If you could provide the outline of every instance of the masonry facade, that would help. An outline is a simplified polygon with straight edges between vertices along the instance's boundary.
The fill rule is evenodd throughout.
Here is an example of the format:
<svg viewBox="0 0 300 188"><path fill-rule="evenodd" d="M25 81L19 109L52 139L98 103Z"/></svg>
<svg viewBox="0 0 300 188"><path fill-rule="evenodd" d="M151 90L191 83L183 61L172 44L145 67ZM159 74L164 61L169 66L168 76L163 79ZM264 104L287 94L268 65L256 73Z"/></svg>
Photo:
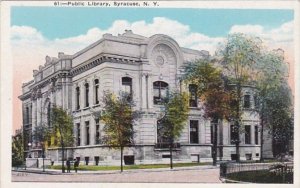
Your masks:
<svg viewBox="0 0 300 188"><path fill-rule="evenodd" d="M117 94L121 91L131 93L137 109L143 113L134 127L136 131L134 147L125 148L124 155L125 164L165 163L169 161L169 151L160 135L161 101L169 91L187 91L190 95L190 111L188 120L180 138L176 141L178 145L174 153L174 162L197 162L212 161L211 153L212 149L212 135L213 127L210 121L204 118L200 103L197 98L195 91L195 86L186 84L181 81L185 65L198 59L209 57L208 51L198 51L180 47L175 40L168 36L159 34L148 37L137 35L128 30L124 34L116 36L104 33L103 38L71 56L60 52L57 57L47 57L44 65L33 71L33 80L22 85L23 94L19 97L22 101L23 117L23 131L27 135L26 142L33 144L29 147L25 145L27 153L34 157L39 157L39 145L32 140L32 131L36 126L49 123L49 115L53 104L63 107L73 116L75 146L68 148L67 157L77 158L84 163L90 165L113 164L119 164L120 156L119 151L111 149L104 145L101 139L103 135L103 124L94 114L101 111L101 101L104 91L110 91ZM247 159L256 160L260 158L260 136L259 117L255 110L255 87L243 87L244 123L243 130L240 135L241 141L241 159ZM221 122L218 134L218 159L229 160L235 157L235 147L231 140L238 136L233 133L231 122ZM54 161L60 161L62 156L58 149L47 149L46 157Z"/></svg>

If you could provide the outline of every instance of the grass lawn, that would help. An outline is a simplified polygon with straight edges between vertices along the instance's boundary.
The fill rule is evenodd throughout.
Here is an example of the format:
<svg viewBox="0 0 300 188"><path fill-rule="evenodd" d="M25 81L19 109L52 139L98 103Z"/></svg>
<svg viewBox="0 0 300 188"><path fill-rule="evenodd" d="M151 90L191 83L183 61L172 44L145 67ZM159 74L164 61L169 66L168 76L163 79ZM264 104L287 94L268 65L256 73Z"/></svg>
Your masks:
<svg viewBox="0 0 300 188"><path fill-rule="evenodd" d="M124 165L124 170L135 169L148 169L165 168L169 168L170 166L170 164L146 164L144 165ZM120 166L96 166L88 165L90 166L84 165L79 165L78 170L86 170L93 171L112 170L120 170ZM212 163L174 163L173 166L174 168L179 167L186 167L195 166L208 165ZM53 169L61 169L61 165L56 165L52 166L48 166L48 168ZM73 165L71 166L71 170L74 170ZM66 169L66 166L65 167Z"/></svg>
<svg viewBox="0 0 300 188"><path fill-rule="evenodd" d="M275 175L275 174L270 172L267 170L262 170L258 171L248 171L233 173L227 175L227 178L233 180L246 182L263 183L293 183L293 173L288 173L283 179L283 177L279 175Z"/></svg>

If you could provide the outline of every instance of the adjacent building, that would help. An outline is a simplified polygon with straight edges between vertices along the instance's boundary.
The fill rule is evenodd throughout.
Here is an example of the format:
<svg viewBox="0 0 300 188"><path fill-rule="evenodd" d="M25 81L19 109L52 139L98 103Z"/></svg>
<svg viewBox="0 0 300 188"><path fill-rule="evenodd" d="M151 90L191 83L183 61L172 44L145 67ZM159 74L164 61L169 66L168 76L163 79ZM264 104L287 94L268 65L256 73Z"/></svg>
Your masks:
<svg viewBox="0 0 300 188"><path fill-rule="evenodd" d="M125 164L165 163L169 161L169 151L160 133L159 119L161 118L162 100L167 95L168 91L188 91L190 98L190 114L180 138L176 140L177 146L174 152L174 162L197 162L212 161L212 123L203 117L203 112L195 90L195 86L186 84L181 81L185 65L198 59L206 58L210 55L206 50L199 51L180 47L176 41L167 35L157 34L150 37L146 37L135 34L128 29L124 34L116 36L104 33L103 38L80 51L72 55L67 55L62 52L58 53L58 57L46 57L45 64L40 66L38 70L33 71L34 80L23 84L21 97L23 113L23 131L27 135L26 140L31 146L25 144L27 155L33 157L40 157L40 149L32 138L32 130L37 126L48 123L50 127L49 115L53 104L63 107L73 116L75 146L68 148L67 157L77 158L84 163L90 165L119 164L120 156L119 151L110 149L102 143L101 139L103 135L103 124L94 114L101 111L101 101L104 91L110 91L118 94L121 90L131 94L137 109L143 113L135 126L136 133L135 138L135 146L125 148L124 155ZM246 85L243 89L243 128L240 135L234 134L233 125L229 122L221 122L218 134L219 145L218 158L224 160L235 159L235 146L232 141L239 135L241 139L240 152L242 160L256 160L260 158L260 134L259 117L255 109L255 88ZM48 149L46 157L54 161L61 161L61 152L56 148Z"/></svg>

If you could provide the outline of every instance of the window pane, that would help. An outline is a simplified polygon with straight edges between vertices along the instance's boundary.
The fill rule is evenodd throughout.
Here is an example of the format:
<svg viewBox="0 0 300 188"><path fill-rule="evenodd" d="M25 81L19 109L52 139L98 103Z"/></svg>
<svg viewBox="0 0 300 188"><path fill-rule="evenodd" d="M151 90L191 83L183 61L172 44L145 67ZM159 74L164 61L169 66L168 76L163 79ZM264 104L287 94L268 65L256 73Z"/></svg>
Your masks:
<svg viewBox="0 0 300 188"><path fill-rule="evenodd" d="M251 144L251 126L247 125L245 127L245 144Z"/></svg>
<svg viewBox="0 0 300 188"><path fill-rule="evenodd" d="M244 98L244 108L250 108L250 95L245 95Z"/></svg>
<svg viewBox="0 0 300 188"><path fill-rule="evenodd" d="M199 143L198 128L198 120L190 120L190 143Z"/></svg>

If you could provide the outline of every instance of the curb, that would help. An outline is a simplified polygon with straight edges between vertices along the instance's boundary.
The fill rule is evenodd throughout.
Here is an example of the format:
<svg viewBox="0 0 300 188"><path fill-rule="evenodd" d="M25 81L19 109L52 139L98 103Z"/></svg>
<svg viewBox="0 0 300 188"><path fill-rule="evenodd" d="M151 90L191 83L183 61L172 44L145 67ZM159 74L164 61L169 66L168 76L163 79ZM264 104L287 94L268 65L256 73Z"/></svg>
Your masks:
<svg viewBox="0 0 300 188"><path fill-rule="evenodd" d="M23 169L12 169L12 171L17 172L32 173L39 174L58 175L79 175L84 174L99 175L104 174L102 175L109 174L114 174L121 173L120 170L116 170L98 171L78 171L78 173L75 173L74 171L70 173L62 173L61 171L57 170L46 169L46 170L44 173L42 170L28 169L27 170ZM219 167L209 166L197 166L195 167L179 167L171 169L170 168L150 169L131 169L123 171L122 173L126 174L131 173L150 172L154 172L175 171L197 170L203 170L212 169L216 169Z"/></svg>

